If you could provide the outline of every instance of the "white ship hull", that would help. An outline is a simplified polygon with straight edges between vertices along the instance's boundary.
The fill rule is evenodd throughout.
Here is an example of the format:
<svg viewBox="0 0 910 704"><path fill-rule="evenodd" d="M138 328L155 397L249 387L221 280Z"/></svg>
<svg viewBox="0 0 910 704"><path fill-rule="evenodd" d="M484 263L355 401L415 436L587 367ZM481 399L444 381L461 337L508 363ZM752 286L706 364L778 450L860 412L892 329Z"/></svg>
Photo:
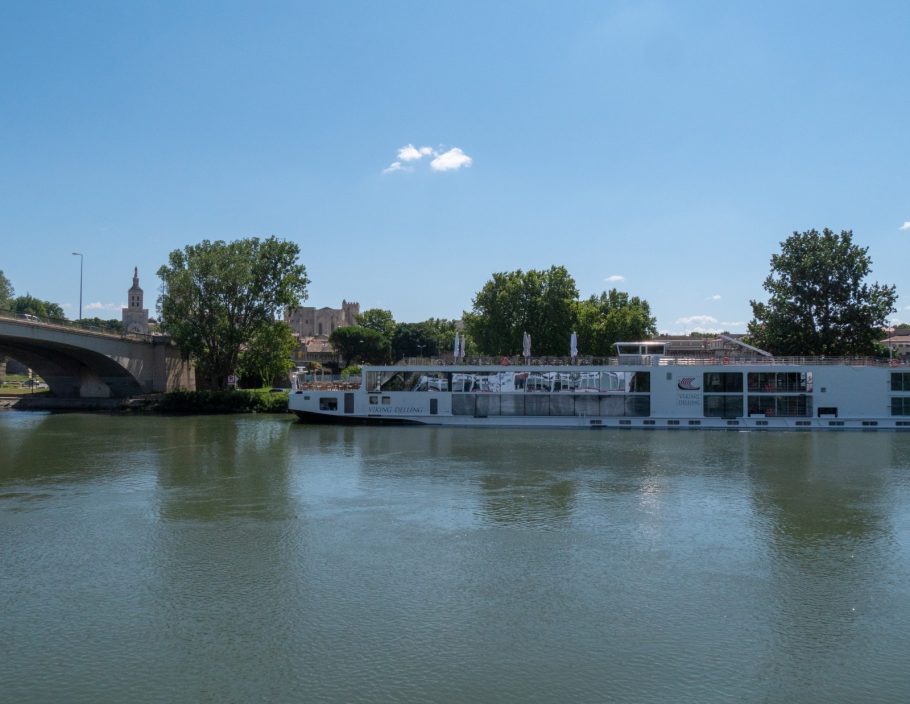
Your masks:
<svg viewBox="0 0 910 704"><path fill-rule="evenodd" d="M805 362L766 359L697 361L643 356L638 364L526 366L470 365L401 365L365 368L360 385L308 385L291 393L288 407L305 421L341 423L394 423L503 428L604 428L770 430L910 430L910 367L867 361L820 360Z"/></svg>

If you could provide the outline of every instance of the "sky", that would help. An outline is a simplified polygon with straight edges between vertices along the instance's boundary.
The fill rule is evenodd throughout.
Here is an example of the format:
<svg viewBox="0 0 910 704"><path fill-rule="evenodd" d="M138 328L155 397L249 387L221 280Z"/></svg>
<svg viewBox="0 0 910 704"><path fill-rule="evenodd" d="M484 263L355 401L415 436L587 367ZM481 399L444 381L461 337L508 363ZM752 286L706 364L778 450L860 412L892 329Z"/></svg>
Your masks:
<svg viewBox="0 0 910 704"><path fill-rule="evenodd" d="M750 299L768 300L762 286L781 241L794 231L848 228L873 259L871 281L896 285L900 300L891 322L910 322L910 54L907 50L910 3L902 2L472 2L57 2L0 0L0 267L17 291L59 303L71 319L79 316L81 251L83 316L119 319L136 266L152 315L161 284L155 273L172 251L201 241L272 235L298 243L310 281L307 305L340 307L342 299L389 310L399 322L460 317L492 273L566 266L584 298L614 287L649 301L660 332L744 331L751 316Z"/></svg>

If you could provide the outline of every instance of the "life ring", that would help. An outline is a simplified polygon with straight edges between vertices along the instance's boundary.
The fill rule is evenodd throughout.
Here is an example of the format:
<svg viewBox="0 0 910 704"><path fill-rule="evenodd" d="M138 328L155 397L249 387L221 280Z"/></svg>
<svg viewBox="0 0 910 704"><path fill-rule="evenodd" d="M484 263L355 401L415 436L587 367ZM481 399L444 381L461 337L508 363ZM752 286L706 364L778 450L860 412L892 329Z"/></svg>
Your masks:
<svg viewBox="0 0 910 704"><path fill-rule="evenodd" d="M510 365L510 361L508 357L504 356L500 359L500 364L505 366Z"/></svg>
<svg viewBox="0 0 910 704"><path fill-rule="evenodd" d="M722 359L724 365L729 365L730 361L730 358L726 356Z"/></svg>

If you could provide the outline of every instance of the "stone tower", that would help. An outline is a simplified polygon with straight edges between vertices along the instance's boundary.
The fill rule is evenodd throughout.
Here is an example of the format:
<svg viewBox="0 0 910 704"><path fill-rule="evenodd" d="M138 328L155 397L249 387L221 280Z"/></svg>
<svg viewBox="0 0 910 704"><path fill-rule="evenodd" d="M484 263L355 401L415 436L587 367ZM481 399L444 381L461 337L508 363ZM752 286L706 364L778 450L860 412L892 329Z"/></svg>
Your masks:
<svg viewBox="0 0 910 704"><path fill-rule="evenodd" d="M128 307L122 309L122 320L125 331L135 333L148 334L149 330L148 315L148 310L143 308L143 290L139 287L138 268L134 268L133 284L128 293Z"/></svg>

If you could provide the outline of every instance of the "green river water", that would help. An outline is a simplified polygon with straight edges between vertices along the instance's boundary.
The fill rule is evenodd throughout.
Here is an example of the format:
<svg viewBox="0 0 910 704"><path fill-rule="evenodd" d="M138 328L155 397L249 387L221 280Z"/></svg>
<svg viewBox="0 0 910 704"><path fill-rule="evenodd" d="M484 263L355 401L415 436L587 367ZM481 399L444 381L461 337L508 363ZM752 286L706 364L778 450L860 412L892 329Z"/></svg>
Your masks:
<svg viewBox="0 0 910 704"><path fill-rule="evenodd" d="M910 433L809 433L662 431L547 431L306 426L282 416L166 417L0 412L0 702L694 702L910 702Z"/></svg>

